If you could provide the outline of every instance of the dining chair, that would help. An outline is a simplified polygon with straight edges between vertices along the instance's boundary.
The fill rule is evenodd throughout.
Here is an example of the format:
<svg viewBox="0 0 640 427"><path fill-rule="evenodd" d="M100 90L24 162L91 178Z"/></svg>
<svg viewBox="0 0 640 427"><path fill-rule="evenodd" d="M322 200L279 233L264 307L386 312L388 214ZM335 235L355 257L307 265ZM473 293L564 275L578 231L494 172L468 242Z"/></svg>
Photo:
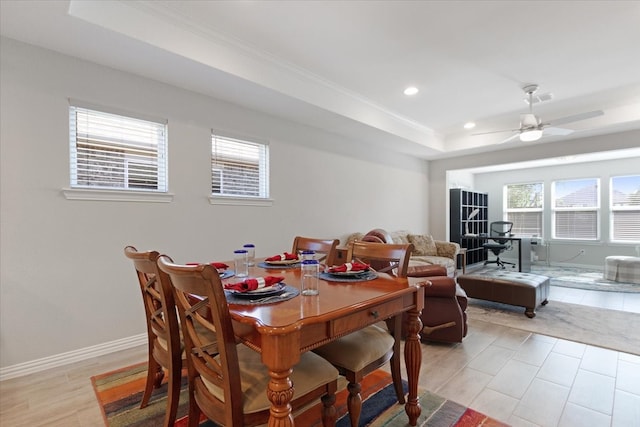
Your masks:
<svg viewBox="0 0 640 427"><path fill-rule="evenodd" d="M157 261L159 253L155 251L138 252L134 246L126 246L124 250L125 256L133 262L136 271L144 305L147 328L148 348L148 366L146 383L141 402L140 408L145 408L148 404L154 388L159 388L165 375L164 368L168 373L167 405L163 426L168 427L174 426L179 401L183 356L178 319L172 289L167 284L166 274L158 270Z"/></svg>
<svg viewBox="0 0 640 427"><path fill-rule="evenodd" d="M268 423L271 404L267 395L268 384L271 378L267 368L262 362L260 354L241 343L237 343L228 306L218 271L210 265L176 265L167 256L161 255L158 260L159 269L167 274L173 288L182 328L187 358L189 385L189 427L197 427L201 413L215 423L227 426L251 426ZM290 403L294 411L320 398L323 404L321 417L324 426L335 425L336 412L334 405L339 373L331 364L312 352L302 354L290 377L295 387L295 393Z"/></svg>
<svg viewBox="0 0 640 427"><path fill-rule="evenodd" d="M298 236L295 236L293 244L292 253L296 254L301 250L312 250L322 255L318 259L319 262L323 263L328 266L333 266L335 262L336 252L336 248L339 243L339 239L326 239L328 240L321 239Z"/></svg>
<svg viewBox="0 0 640 427"><path fill-rule="evenodd" d="M331 342L313 351L335 366L348 382L347 388L349 393L347 400L347 404L351 426L358 427L362 407L361 388L361 382L364 377L389 362L396 396L399 403L405 403L400 367L400 341L402 325L402 316L398 315L388 319L379 319L386 321L388 331L377 325L372 325ZM349 246L347 259L360 261L370 264L373 269L382 273L388 273L397 277L407 277L409 259L413 249L413 244L391 244L356 241Z"/></svg>

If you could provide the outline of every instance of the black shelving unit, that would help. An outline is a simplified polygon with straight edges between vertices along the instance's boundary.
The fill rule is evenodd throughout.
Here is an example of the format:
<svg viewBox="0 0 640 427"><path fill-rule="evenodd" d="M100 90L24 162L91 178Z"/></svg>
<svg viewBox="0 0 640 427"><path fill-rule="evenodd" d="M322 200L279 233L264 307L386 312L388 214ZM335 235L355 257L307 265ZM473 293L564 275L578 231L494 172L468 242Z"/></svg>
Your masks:
<svg viewBox="0 0 640 427"><path fill-rule="evenodd" d="M450 241L459 243L461 247L467 249L466 257L467 265L470 265L485 261L487 257L486 251L482 248L483 240L479 239L465 239L465 234L478 235L489 233L488 222L488 194L460 189L450 189ZM478 213L471 219L468 218L478 208ZM458 268L462 268L461 260L458 260Z"/></svg>

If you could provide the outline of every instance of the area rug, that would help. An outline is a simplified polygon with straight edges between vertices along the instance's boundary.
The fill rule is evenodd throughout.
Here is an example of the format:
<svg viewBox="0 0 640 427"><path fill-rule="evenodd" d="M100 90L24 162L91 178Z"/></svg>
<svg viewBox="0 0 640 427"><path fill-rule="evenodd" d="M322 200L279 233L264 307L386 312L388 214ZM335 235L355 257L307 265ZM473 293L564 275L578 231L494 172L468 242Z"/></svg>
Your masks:
<svg viewBox="0 0 640 427"><path fill-rule="evenodd" d="M603 278L603 270L569 267L532 265L531 269L531 273L547 276L551 278L551 285L565 287L600 291L634 293L640 293L640 284L611 281Z"/></svg>
<svg viewBox="0 0 640 427"><path fill-rule="evenodd" d="M509 327L563 339L633 354L640 355L640 314L560 302L551 300L546 306L537 307L535 318L529 319L524 314L524 308L510 305L480 300L471 298L466 312L472 328L473 321L480 321Z"/></svg>
<svg viewBox="0 0 640 427"><path fill-rule="evenodd" d="M141 410L139 406L146 378L146 363L141 363L92 377L91 380L107 427L153 427L162 425L166 403L166 384L154 391L149 406ZM363 405L360 426L407 426L407 418L403 405L397 404L390 375L386 371L378 370L366 376L362 384ZM489 417L429 392L419 390L422 410L418 425L438 427L453 426L458 427L501 426L505 425ZM320 414L320 402L295 415L296 425L307 427L321 427ZM336 427L349 427L349 423L346 405L347 391L343 389L336 395L336 408L339 418ZM186 378L184 376L176 427L187 426L187 401ZM204 421L200 427L216 427L215 423Z"/></svg>

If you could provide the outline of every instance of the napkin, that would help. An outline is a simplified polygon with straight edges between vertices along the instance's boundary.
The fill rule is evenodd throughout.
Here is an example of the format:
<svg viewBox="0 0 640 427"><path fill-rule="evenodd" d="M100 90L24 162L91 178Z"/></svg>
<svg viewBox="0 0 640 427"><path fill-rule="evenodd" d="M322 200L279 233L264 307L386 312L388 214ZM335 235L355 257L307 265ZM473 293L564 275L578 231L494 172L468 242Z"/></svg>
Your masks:
<svg viewBox="0 0 640 427"><path fill-rule="evenodd" d="M352 263L346 263L342 265L329 268L328 272L330 273L356 271L364 271L368 269L371 265L357 262Z"/></svg>
<svg viewBox="0 0 640 427"><path fill-rule="evenodd" d="M209 264L218 270L223 270L229 268L229 267L227 264L219 262L212 262ZM188 263L185 265L199 265L199 263Z"/></svg>
<svg viewBox="0 0 640 427"><path fill-rule="evenodd" d="M265 276L267 277L251 278L245 279L244 281L235 283L229 283L224 285L224 288L228 290L234 290L240 292L245 292L272 286L284 280L284 277L276 276Z"/></svg>
<svg viewBox="0 0 640 427"><path fill-rule="evenodd" d="M295 260L299 257L295 254L285 252L282 254L280 254L266 258L265 261L278 261L291 260Z"/></svg>

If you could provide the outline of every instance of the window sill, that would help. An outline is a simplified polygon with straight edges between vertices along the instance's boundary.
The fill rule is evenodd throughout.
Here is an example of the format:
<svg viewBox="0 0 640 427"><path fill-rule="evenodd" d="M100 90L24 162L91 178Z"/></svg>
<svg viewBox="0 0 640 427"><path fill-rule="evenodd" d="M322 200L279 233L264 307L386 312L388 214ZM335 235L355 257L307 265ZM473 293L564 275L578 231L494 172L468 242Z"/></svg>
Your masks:
<svg viewBox="0 0 640 427"><path fill-rule="evenodd" d="M209 196L209 201L211 205L224 205L247 206L252 206L269 207L273 205L273 199L254 198L232 197Z"/></svg>
<svg viewBox="0 0 640 427"><path fill-rule="evenodd" d="M174 194L169 193L148 192L140 191L113 190L74 188L63 188L62 192L67 200L111 201L166 203L172 202Z"/></svg>

